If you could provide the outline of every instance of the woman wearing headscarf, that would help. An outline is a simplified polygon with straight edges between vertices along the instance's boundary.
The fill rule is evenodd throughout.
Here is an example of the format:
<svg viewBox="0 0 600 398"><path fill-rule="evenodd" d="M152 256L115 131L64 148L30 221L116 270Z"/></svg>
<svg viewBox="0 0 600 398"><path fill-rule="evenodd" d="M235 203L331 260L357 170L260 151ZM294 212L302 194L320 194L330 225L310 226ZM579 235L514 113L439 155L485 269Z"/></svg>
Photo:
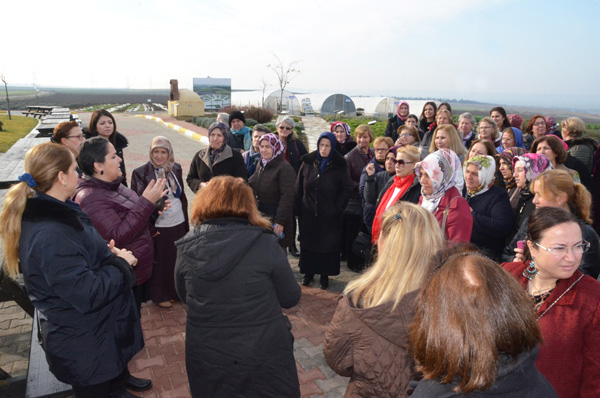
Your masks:
<svg viewBox="0 0 600 398"><path fill-rule="evenodd" d="M522 132L518 129L513 127L509 127L503 130L502 129L501 141L501 145L496 148L498 153L502 152L507 148L515 147L524 148L523 136Z"/></svg>
<svg viewBox="0 0 600 398"><path fill-rule="evenodd" d="M514 157L512 161L513 175L517 186L520 190L520 199L514 225L513 235L518 231L521 225L535 208L533 201L534 195L530 191L529 186L534 177L546 170L554 168L548 158L544 154L531 153L527 153L523 155Z"/></svg>
<svg viewBox="0 0 600 398"><path fill-rule="evenodd" d="M209 147L202 149L195 154L191 162L190 168L186 180L191 190L195 193L213 177L220 175L229 175L242 178L247 179L247 169L243 157L239 152L232 149L226 142L227 127L223 123L215 122L208 127Z"/></svg>
<svg viewBox="0 0 600 398"><path fill-rule="evenodd" d="M357 142L352 139L351 134L351 129L349 125L341 121L337 121L332 123L330 128L330 132L334 134L337 141L336 150L343 156L349 153L353 148L357 146Z"/></svg>
<svg viewBox="0 0 600 398"><path fill-rule="evenodd" d="M174 242L181 238L189 231L188 210L188 204L184 189L181 164L175 162L173 149L169 139L163 136L157 136L152 141L149 154L150 160L145 164L135 169L132 174L131 189L141 196L146 188L153 180L166 179L167 196L170 206L160 215L156 212L153 217L153 226L151 230L154 246L154 265L152 275L148 283L149 298L158 305L164 308L172 307L171 301L179 299L175 289L174 272L176 257L176 248Z"/></svg>
<svg viewBox="0 0 600 398"><path fill-rule="evenodd" d="M409 109L409 105L406 101L402 101L398 106L396 115L389 119L385 131L384 136L389 137L395 142L398 138L398 128L403 125L404 125L410 113Z"/></svg>
<svg viewBox="0 0 600 398"><path fill-rule="evenodd" d="M339 252L342 242L342 235L343 213L352 191L352 182L347 170L346 160L335 150L337 141L334 133L326 132L319 137L317 143L318 149L302 157L302 164L296 182L296 190L294 214L298 216L300 234L299 238L301 249L299 265L300 272L304 274L302 284L307 287L314 278L314 274L321 274L320 287L325 290L328 286L328 275L338 275L340 271L340 259Z"/></svg>
<svg viewBox="0 0 600 398"><path fill-rule="evenodd" d="M239 111L232 111L229 116L229 125L230 129L226 132L227 136L227 143L232 149L236 149L242 152L250 150L252 146L252 132L246 125L246 120L244 114Z"/></svg>
<svg viewBox="0 0 600 398"><path fill-rule="evenodd" d="M257 166L261 159L261 156L259 148L259 141L262 136L271 132L269 128L259 124L254 126L252 133L252 146L250 150L243 153L242 156L244 160L248 173L248 177L252 176L255 171Z"/></svg>
<svg viewBox="0 0 600 398"><path fill-rule="evenodd" d="M513 218L516 214L519 207L520 193L520 189L517 187L515 179L513 175L512 159L517 156L522 156L526 151L525 149L516 147L506 148L501 154L496 155L496 159L499 165L499 172L501 173L506 191L507 191L513 212Z"/></svg>
<svg viewBox="0 0 600 398"><path fill-rule="evenodd" d="M470 242L471 232L473 224L473 220L468 203L460 194L464 183L462 169L457 155L449 149L441 149L429 155L415 166L415 172L420 181L421 187L421 196L419 204L434 214L448 242Z"/></svg>
<svg viewBox="0 0 600 398"><path fill-rule="evenodd" d="M470 207L473 220L473 227L471 237L471 242L477 245L485 253L495 259L499 258L504 247L505 240L511 233L513 229L513 215L509 197L506 190L494 185L496 166L493 156L475 156L465 162L464 166L465 184L467 192L465 197Z"/></svg>
<svg viewBox="0 0 600 398"><path fill-rule="evenodd" d="M279 243L284 249L291 245L295 238L293 224L293 211L295 183L295 175L293 167L283 157L284 145L276 134L269 133L260 138L259 146L261 158L256 171L248 181L253 190L259 211L273 222L273 228L275 235L279 237Z"/></svg>

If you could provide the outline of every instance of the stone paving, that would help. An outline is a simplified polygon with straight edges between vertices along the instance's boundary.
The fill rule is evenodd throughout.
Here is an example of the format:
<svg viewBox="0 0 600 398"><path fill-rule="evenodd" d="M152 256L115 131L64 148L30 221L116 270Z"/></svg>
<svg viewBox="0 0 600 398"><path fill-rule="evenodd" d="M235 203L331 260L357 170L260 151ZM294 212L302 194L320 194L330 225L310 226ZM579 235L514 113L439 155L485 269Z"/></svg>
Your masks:
<svg viewBox="0 0 600 398"><path fill-rule="evenodd" d="M313 282L313 287L302 287L302 297L298 306L284 311L289 317L293 326L292 332L295 336L294 355L296 359L302 397L343 397L349 379L334 374L325 362L322 350L324 334L336 308L339 296L348 282L358 275L342 264L341 274L330 278L328 291L319 290L317 282ZM190 397L186 371L184 350L185 336L186 306L178 302L171 309L164 309L148 302L142 308L142 325L146 346L130 363L130 370L135 376L153 379L153 390L134 394L144 397L169 398ZM169 138L173 144L176 161L182 164L184 175L188 172L191 158L203 145L189 138L153 121L128 115L115 114L118 130L128 138L130 145L123 151L129 176L133 169L147 161L150 142L154 136L163 135ZM0 303L0 366L14 377L22 377L26 375L32 320L14 302ZM329 124L317 117L304 117L305 132L309 145L309 150L316 149L316 140L321 133L329 130ZM297 259L288 256L292 270L300 283L302 276L299 272ZM23 395L7 395L7 391L0 386L0 396L12 396L17 397ZM85 122L89 121L90 114L82 113L79 117ZM188 189L186 193L191 205L194 196ZM195 131L202 134L201 127Z"/></svg>

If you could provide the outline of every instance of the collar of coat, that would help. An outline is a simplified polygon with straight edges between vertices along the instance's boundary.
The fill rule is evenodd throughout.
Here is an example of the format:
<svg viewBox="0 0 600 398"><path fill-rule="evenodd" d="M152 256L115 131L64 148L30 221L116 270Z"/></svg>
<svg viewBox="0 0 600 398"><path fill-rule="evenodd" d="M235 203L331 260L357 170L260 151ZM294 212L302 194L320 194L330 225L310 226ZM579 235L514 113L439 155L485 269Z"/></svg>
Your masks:
<svg viewBox="0 0 600 398"><path fill-rule="evenodd" d="M27 199L25 209L22 218L23 221L37 222L50 221L58 222L72 227L79 231L83 231L84 228L80 217L82 213L81 211L77 211L75 207L77 205L70 206L46 195L40 194L42 195Z"/></svg>
<svg viewBox="0 0 600 398"><path fill-rule="evenodd" d="M346 168L347 167L345 158L335 150L334 151L330 163L334 164L340 167ZM317 151L313 151L313 152L306 154L301 157L301 161L310 164L314 164L317 160Z"/></svg>
<svg viewBox="0 0 600 398"><path fill-rule="evenodd" d="M211 170L215 165L229 158L233 158L233 152L232 148L228 145L226 145L219 157L216 160L212 166L211 167L210 158L210 148L207 148L203 150L204 152L200 158Z"/></svg>

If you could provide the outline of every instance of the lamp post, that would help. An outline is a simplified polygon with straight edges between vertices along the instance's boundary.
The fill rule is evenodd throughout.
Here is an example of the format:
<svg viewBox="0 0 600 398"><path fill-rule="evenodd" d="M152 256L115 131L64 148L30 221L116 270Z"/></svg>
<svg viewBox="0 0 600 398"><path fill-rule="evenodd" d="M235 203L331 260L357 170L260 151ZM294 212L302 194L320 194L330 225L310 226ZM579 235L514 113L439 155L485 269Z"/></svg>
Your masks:
<svg viewBox="0 0 600 398"><path fill-rule="evenodd" d="M4 75L1 75L0 78L5 85L6 97L8 114L9 120L13 120L11 119L10 106L8 93L6 80Z"/></svg>

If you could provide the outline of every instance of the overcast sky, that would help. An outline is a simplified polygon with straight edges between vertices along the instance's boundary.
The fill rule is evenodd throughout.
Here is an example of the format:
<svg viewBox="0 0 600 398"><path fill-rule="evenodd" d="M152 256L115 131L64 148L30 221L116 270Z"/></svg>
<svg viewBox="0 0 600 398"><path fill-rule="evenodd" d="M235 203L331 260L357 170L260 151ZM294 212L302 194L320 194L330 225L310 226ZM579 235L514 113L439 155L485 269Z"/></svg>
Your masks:
<svg viewBox="0 0 600 398"><path fill-rule="evenodd" d="M286 64L294 60L300 72L291 82L290 89L306 92L337 92L354 95L433 96L503 103L600 109L600 1L422 0L320 1L202 0L86 1L8 0L1 8L3 40L0 50L0 73L5 74L9 84L33 84L41 86L167 88L170 78L178 79L181 88L192 88L192 77L230 77L233 89L260 89L263 76L276 90L277 78L267 67L277 54Z"/></svg>

